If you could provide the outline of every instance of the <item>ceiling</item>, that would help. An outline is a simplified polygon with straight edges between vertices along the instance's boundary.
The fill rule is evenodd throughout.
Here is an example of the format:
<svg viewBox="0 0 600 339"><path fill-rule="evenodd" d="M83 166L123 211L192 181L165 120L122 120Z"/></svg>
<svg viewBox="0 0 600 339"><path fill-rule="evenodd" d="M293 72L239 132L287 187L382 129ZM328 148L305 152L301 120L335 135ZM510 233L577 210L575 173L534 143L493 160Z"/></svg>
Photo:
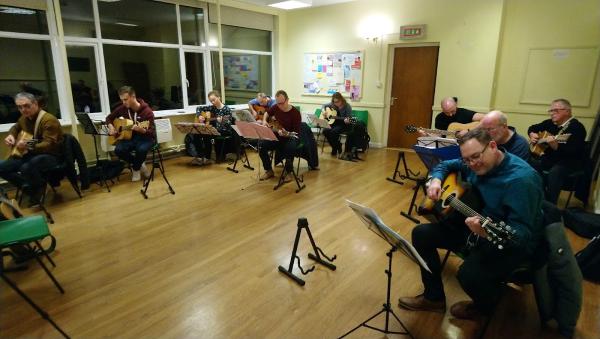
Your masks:
<svg viewBox="0 0 600 339"><path fill-rule="evenodd" d="M357 0L312 0L312 7L315 7L331 5L341 3L356 1ZM239 1L256 5L262 6L266 6L273 3L285 1L286 0L237 0ZM299 0L302 1L304 0Z"/></svg>

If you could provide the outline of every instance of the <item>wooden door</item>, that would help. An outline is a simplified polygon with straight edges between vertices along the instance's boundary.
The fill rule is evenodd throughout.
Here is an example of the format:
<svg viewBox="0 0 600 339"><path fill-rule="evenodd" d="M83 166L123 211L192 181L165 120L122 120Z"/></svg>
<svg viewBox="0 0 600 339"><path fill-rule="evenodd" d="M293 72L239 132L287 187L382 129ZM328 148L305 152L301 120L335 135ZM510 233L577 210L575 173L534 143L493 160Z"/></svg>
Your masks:
<svg viewBox="0 0 600 339"><path fill-rule="evenodd" d="M405 132L405 125L413 125L419 127L430 127L435 86L438 54L439 46L429 47L401 47L395 48L394 55L393 71L387 146L392 147L410 148L416 143L417 133L409 134Z"/></svg>

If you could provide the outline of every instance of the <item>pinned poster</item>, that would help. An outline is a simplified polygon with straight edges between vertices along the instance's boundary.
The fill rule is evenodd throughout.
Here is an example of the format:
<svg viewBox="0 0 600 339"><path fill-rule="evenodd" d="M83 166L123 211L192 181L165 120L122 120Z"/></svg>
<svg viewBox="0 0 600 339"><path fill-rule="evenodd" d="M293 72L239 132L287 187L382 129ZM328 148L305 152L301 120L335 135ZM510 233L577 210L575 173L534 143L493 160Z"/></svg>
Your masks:
<svg viewBox="0 0 600 339"><path fill-rule="evenodd" d="M354 52L307 53L304 54L303 80L303 93L311 95L329 95L336 92L340 92L346 97L355 100L359 100L362 95L362 81L364 65L364 54L361 50Z"/></svg>

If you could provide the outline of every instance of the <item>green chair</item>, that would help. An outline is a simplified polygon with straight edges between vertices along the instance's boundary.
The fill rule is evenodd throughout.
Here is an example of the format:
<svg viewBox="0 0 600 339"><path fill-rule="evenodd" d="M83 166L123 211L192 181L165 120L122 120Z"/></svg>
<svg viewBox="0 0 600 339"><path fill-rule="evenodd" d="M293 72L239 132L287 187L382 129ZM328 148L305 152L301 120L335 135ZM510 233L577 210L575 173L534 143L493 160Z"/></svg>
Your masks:
<svg viewBox="0 0 600 339"><path fill-rule="evenodd" d="M367 126L368 126L368 110L353 110L352 113L353 116L357 118L357 120L361 121L362 122Z"/></svg>
<svg viewBox="0 0 600 339"><path fill-rule="evenodd" d="M1 255L0 260L0 277L18 294L58 331L66 338L70 337L51 319L47 313L36 304L11 280L6 275L6 271L4 268L4 256L10 256L14 257L14 253L9 249L14 246L21 246L25 248L31 257L35 258L36 260L50 278L59 291L64 294L64 290L40 258L40 255L44 255L53 266L56 266L40 243L41 240L50 236L48 226L43 216L35 215L10 220L0 221L0 251ZM32 242L36 245L34 247L30 246Z"/></svg>

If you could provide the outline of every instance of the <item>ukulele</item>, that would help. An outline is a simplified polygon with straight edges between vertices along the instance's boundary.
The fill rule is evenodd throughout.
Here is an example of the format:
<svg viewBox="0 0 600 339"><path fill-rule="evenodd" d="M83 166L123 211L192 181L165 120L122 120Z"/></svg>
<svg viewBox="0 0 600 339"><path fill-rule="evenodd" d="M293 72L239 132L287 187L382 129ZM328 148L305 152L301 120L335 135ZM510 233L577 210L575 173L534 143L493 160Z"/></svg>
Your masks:
<svg viewBox="0 0 600 339"><path fill-rule="evenodd" d="M327 117L323 119L327 120L329 125L333 125L337 120L344 120L347 118L349 119L350 124L354 124L357 122L357 118L355 117L338 117L337 114L338 112L335 110L330 108L330 107L326 107L324 112Z"/></svg>
<svg viewBox="0 0 600 339"><path fill-rule="evenodd" d="M548 142L550 137L554 137L557 142L562 144L566 143L569 138L572 134L563 134L559 133L555 136L546 131L544 131L539 133L539 138L536 143L530 143L530 151L534 156L541 157L549 146Z"/></svg>
<svg viewBox="0 0 600 339"><path fill-rule="evenodd" d="M33 138L33 135L23 130L21 130L17 136L15 143L11 148L8 157L17 158L22 158L26 154L33 149L38 140ZM25 142L27 146L25 150L21 151L15 146L21 141Z"/></svg>
<svg viewBox="0 0 600 339"><path fill-rule="evenodd" d="M461 184L458 178L458 174L454 172L448 175L442 184L442 192L439 200L435 201L426 197L417 210L418 214L426 217L435 216L434 222L446 218L455 211L467 217L471 217L475 216L479 218L482 227L487 234L487 240L493 243L499 250L503 249L505 244L510 241L514 241L516 233L514 229L502 221L494 222L491 218L482 216L475 210L480 208L473 205L481 205L481 199L474 194L467 195L470 191ZM465 200L470 199L469 203L460 200Z"/></svg>
<svg viewBox="0 0 600 339"><path fill-rule="evenodd" d="M138 126L144 128L149 128L149 121L141 121L136 124L133 120L127 119L115 119L113 122L113 126L115 127L116 133L113 135L109 135L108 139L109 145L115 145L118 141L123 140L130 140L133 135L133 127L137 125Z"/></svg>
<svg viewBox="0 0 600 339"><path fill-rule="evenodd" d="M270 126L274 133L283 137L299 138L298 133L285 130L279 121L277 121L273 116L273 118L270 123Z"/></svg>

